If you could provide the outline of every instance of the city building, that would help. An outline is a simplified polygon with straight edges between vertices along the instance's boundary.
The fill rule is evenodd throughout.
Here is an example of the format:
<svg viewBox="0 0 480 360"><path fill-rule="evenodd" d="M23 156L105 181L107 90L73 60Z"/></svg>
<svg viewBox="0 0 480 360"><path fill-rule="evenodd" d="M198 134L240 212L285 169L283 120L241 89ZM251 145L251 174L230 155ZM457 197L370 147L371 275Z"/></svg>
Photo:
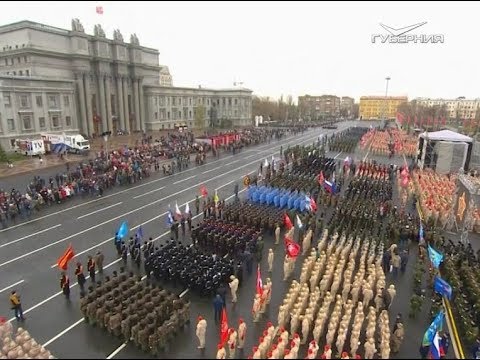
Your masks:
<svg viewBox="0 0 480 360"><path fill-rule="evenodd" d="M173 129L177 126L200 127L228 124L235 126L246 126L252 123L251 111L252 91L246 88L236 87L229 89L181 88L173 87L172 77L167 66L159 65L159 50L141 46L135 34L131 35L129 43L125 42L119 30L114 30L113 39L108 39L100 25L95 26L93 35L87 35L79 19L73 19L71 31L29 21L22 21L0 27L0 143L7 149L19 138L33 138L44 132L80 133L90 136L108 131L114 134L119 130L135 132L164 129Z"/></svg>
<svg viewBox="0 0 480 360"><path fill-rule="evenodd" d="M340 112L342 116L348 117L352 116L354 109L354 105L355 103L354 98L346 96L345 96L341 98L340 105Z"/></svg>
<svg viewBox="0 0 480 360"><path fill-rule="evenodd" d="M359 115L362 120L379 120L384 118L391 119L395 119L397 111L399 105L403 103L408 102L408 98L405 96L394 97L392 96L384 97L386 96L363 96L360 98L359 109Z"/></svg>
<svg viewBox="0 0 480 360"><path fill-rule="evenodd" d="M419 98L415 99L416 104L428 107L444 107L447 115L451 119L476 119L477 114L480 110L480 99L465 99L464 97L460 97L456 99L441 99Z"/></svg>
<svg viewBox="0 0 480 360"><path fill-rule="evenodd" d="M314 96L307 95L303 96L298 96L298 104L300 111L301 116L306 119L312 120L316 120L323 117L336 117L340 115L340 107L341 101L340 97L332 95L328 95Z"/></svg>

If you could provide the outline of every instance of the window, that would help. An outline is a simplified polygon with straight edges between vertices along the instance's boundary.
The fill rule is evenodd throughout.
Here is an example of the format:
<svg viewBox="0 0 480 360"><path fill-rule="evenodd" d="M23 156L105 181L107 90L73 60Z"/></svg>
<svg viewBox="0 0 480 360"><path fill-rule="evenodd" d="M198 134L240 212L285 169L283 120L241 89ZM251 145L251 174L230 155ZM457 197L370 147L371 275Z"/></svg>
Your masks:
<svg viewBox="0 0 480 360"><path fill-rule="evenodd" d="M155 112L154 115L155 120L158 120L158 112Z"/></svg>
<svg viewBox="0 0 480 360"><path fill-rule="evenodd" d="M70 106L69 97L70 96L66 95L64 97L64 103L65 107L69 107Z"/></svg>
<svg viewBox="0 0 480 360"><path fill-rule="evenodd" d="M9 59L5 58L5 66L8 66L8 60Z"/></svg>
<svg viewBox="0 0 480 360"><path fill-rule="evenodd" d="M155 96L154 101L155 106L158 106L158 98L156 97Z"/></svg>
<svg viewBox="0 0 480 360"><path fill-rule="evenodd" d="M40 129L45 129L46 127L45 117L40 117L39 119L39 123Z"/></svg>
<svg viewBox="0 0 480 360"><path fill-rule="evenodd" d="M40 96L36 96L36 103L37 107L43 107L43 100L41 94Z"/></svg>
<svg viewBox="0 0 480 360"><path fill-rule="evenodd" d="M226 99L224 98L222 98L222 105L225 106L226 104Z"/></svg>
<svg viewBox="0 0 480 360"><path fill-rule="evenodd" d="M27 63L27 56L24 56L24 62Z"/></svg>
<svg viewBox="0 0 480 360"><path fill-rule="evenodd" d="M162 95L159 99L159 105L161 106L165 106L165 97L163 96Z"/></svg>
<svg viewBox="0 0 480 360"><path fill-rule="evenodd" d="M60 123L59 116L57 115L52 115L51 118L51 122L52 128L56 128L60 127Z"/></svg>
<svg viewBox="0 0 480 360"><path fill-rule="evenodd" d="M192 117L192 111L189 111L189 119L193 118Z"/></svg>
<svg viewBox="0 0 480 360"><path fill-rule="evenodd" d="M29 108L30 106L30 100L28 95L20 95L20 107L23 108Z"/></svg>
<svg viewBox="0 0 480 360"><path fill-rule="evenodd" d="M15 124L14 119L7 119L8 132L9 131L15 131Z"/></svg>
<svg viewBox="0 0 480 360"><path fill-rule="evenodd" d="M189 98L189 104L191 107L192 103L192 98Z"/></svg>
<svg viewBox="0 0 480 360"><path fill-rule="evenodd" d="M228 105L231 106L232 104L232 100L230 97L228 100Z"/></svg>
<svg viewBox="0 0 480 360"><path fill-rule="evenodd" d="M17 57L17 62L19 65L21 61L20 57Z"/></svg>
<svg viewBox="0 0 480 360"><path fill-rule="evenodd" d="M238 105L238 99L235 98L234 101L234 105Z"/></svg>
<svg viewBox="0 0 480 360"><path fill-rule="evenodd" d="M58 104L57 97L56 95L48 95L48 99L49 107L52 108L58 108Z"/></svg>
<svg viewBox="0 0 480 360"><path fill-rule="evenodd" d="M16 71L13 71L13 75L16 76Z"/></svg>
<svg viewBox="0 0 480 360"><path fill-rule="evenodd" d="M186 106L187 104L187 99L185 96L183 99L183 105Z"/></svg>
<svg viewBox="0 0 480 360"><path fill-rule="evenodd" d="M207 104L209 107L210 103L210 99L207 99Z"/></svg>
<svg viewBox="0 0 480 360"><path fill-rule="evenodd" d="M165 98L167 99L167 106L170 106L170 97Z"/></svg>
<svg viewBox="0 0 480 360"><path fill-rule="evenodd" d="M170 120L170 112L167 112L167 119Z"/></svg>
<svg viewBox="0 0 480 360"><path fill-rule="evenodd" d="M29 70L27 68L26 72L26 76L30 76Z"/></svg>
<svg viewBox="0 0 480 360"><path fill-rule="evenodd" d="M65 119L65 126L67 127L71 127L72 123L71 118L71 116L66 116Z"/></svg>
<svg viewBox="0 0 480 360"><path fill-rule="evenodd" d="M181 111L178 111L178 119L181 119L182 117L182 115Z"/></svg>
<svg viewBox="0 0 480 360"><path fill-rule="evenodd" d="M172 97L172 105L175 106L176 104L176 98L174 97Z"/></svg>
<svg viewBox="0 0 480 360"><path fill-rule="evenodd" d="M23 130L29 130L33 129L32 119L30 115L23 115L22 118Z"/></svg>
<svg viewBox="0 0 480 360"><path fill-rule="evenodd" d="M238 115L238 111L236 110L234 110L234 116L237 117Z"/></svg>
<svg viewBox="0 0 480 360"><path fill-rule="evenodd" d="M11 102L10 93L3 93L3 99L5 106L10 106L11 104Z"/></svg>
<svg viewBox="0 0 480 360"><path fill-rule="evenodd" d="M14 59L13 58L9 59L11 60L11 65L15 64L14 63Z"/></svg>
<svg viewBox="0 0 480 360"><path fill-rule="evenodd" d="M19 72L20 77L21 76L23 76L23 72L21 69Z"/></svg>

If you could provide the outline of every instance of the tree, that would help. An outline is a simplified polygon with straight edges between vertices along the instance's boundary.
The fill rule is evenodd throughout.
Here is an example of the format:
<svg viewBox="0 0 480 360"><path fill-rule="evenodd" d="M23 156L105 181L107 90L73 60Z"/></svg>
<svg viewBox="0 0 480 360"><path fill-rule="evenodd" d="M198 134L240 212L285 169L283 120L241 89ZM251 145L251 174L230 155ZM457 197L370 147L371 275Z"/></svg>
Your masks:
<svg viewBox="0 0 480 360"><path fill-rule="evenodd" d="M195 117L194 119L195 127L201 129L203 129L205 125L205 119L204 121L205 115L205 107L203 106L197 106L195 109L194 113Z"/></svg>
<svg viewBox="0 0 480 360"><path fill-rule="evenodd" d="M8 161L8 157L2 146L0 144L0 163L3 163Z"/></svg>

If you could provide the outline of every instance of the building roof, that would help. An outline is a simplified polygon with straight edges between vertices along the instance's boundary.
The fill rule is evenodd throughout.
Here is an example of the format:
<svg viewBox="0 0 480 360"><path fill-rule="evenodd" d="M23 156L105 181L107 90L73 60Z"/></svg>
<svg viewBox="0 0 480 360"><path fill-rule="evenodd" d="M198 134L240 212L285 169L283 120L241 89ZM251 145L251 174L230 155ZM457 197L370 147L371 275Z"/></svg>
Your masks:
<svg viewBox="0 0 480 360"><path fill-rule="evenodd" d="M362 96L361 95L360 100L383 100L386 98L389 100L404 100L409 98L406 96L386 96L388 97L382 96Z"/></svg>
<svg viewBox="0 0 480 360"><path fill-rule="evenodd" d="M156 87L164 89L183 90L197 91L201 90L215 92L246 92L251 93L254 91L253 90L246 88L241 87L229 88L220 88L214 89L216 88L196 87L172 86L148 85L147 85L147 87L152 88L156 88Z"/></svg>

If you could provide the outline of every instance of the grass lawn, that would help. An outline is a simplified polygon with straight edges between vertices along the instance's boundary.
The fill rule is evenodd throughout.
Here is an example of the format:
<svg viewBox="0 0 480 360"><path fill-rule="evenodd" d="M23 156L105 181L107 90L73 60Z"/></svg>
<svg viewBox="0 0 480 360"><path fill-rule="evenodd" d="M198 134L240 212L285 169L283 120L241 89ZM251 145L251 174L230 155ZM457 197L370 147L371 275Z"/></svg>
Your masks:
<svg viewBox="0 0 480 360"><path fill-rule="evenodd" d="M14 153L8 153L6 154L7 158L6 161L1 161L0 159L0 163L5 163L9 160L13 163L19 161L28 159L29 157L22 154L13 152Z"/></svg>

